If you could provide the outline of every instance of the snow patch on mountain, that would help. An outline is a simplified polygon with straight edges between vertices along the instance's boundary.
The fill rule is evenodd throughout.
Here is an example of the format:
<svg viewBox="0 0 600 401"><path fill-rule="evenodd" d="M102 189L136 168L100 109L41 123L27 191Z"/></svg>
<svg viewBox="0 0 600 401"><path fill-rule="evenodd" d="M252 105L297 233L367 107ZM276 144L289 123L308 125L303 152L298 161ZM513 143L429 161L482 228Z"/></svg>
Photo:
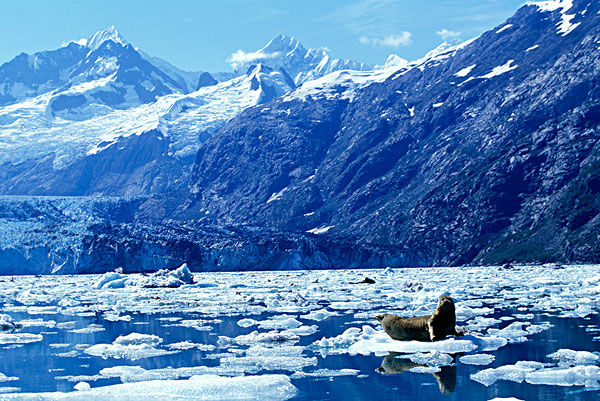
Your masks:
<svg viewBox="0 0 600 401"><path fill-rule="evenodd" d="M513 24L506 24L506 25L496 31L497 35L498 34L507 30L513 27Z"/></svg>
<svg viewBox="0 0 600 401"><path fill-rule="evenodd" d="M540 11L549 12L559 11L561 15L561 21L557 23L557 32L563 36L567 35L580 25L580 23L573 23L572 21L576 13L568 14L567 13L573 6L573 0L549 0L551 1L529 2L526 4L537 6Z"/></svg>
<svg viewBox="0 0 600 401"><path fill-rule="evenodd" d="M464 77L470 74L472 70L476 67L476 64L473 64L460 70L456 73L454 75L458 77Z"/></svg>
<svg viewBox="0 0 600 401"><path fill-rule="evenodd" d="M495 77L516 69L519 65L512 65L514 61L515 60L508 60L505 64L500 66L494 67L490 73L484 75L479 77L480 78L487 79Z"/></svg>

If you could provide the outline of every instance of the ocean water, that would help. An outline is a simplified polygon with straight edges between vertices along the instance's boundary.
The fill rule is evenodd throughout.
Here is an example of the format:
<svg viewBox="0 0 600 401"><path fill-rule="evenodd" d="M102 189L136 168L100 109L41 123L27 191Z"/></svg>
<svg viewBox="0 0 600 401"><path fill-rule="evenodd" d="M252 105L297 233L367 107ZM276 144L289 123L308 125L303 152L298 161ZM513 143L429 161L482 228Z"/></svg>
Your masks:
<svg viewBox="0 0 600 401"><path fill-rule="evenodd" d="M600 396L599 375L587 377L584 384L574 385L571 379L551 384L532 384L524 377L517 381L506 380L509 374L486 386L472 377L479 372L524 361L544 362L548 371L600 365L600 320L594 299L600 288L598 267L588 266L547 275L542 268L509 272L482 270L463 271L462 281L470 276L471 287L435 282L440 270L424 269L386 273L370 271L204 274L195 276L200 285L172 289L129 287L107 289L95 288L98 276L0 278L2 313L25 326L17 332L0 332L0 372L12 380L0 380L0 399L15 399L7 393L73 392L76 384L84 381L94 388L150 379L185 380L195 374L217 374L225 377L282 374L290 377L296 394L282 399L305 400L437 400L488 400L498 397L513 397L523 400L597 400ZM472 327L472 334L481 339L502 339L505 344L491 350L473 349L454 353L449 342L437 350L425 343L425 364L409 360L416 352L384 352L378 344L393 350L398 345L384 336L373 316L381 312L396 312L411 316L431 312L440 293L449 293L456 301L458 326ZM556 359L548 356L561 349L592 352L589 360ZM461 356L486 353L495 359L487 365L462 364ZM142 333L139 341L122 342L123 348L110 348L118 337ZM366 276L375 277L377 284L352 285L348 282ZM186 341L195 347L181 350L168 346ZM25 333L41 335L27 343L26 337L9 337ZM96 344L108 344L103 354L92 350ZM170 354L144 357L149 349ZM278 339L260 338L263 333L279 334ZM334 314L309 316L314 310ZM496 276L492 284L485 280L486 275ZM144 370L127 371L127 366ZM143 399L143 395L135 394L133 399ZM263 399L259 393L251 399ZM183 368L197 368L184 373Z"/></svg>

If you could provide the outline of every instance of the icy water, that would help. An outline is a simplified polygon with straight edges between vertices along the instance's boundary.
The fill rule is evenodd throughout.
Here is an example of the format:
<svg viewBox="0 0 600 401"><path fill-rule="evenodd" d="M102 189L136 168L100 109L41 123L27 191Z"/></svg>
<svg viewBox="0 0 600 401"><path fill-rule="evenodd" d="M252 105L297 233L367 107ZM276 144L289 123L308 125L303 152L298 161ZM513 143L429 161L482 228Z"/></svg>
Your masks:
<svg viewBox="0 0 600 401"><path fill-rule="evenodd" d="M296 390L282 394L249 390L249 399L338 400L414 400L451 399L488 400L498 397L513 397L523 400L597 400L600 396L600 321L599 317L600 269L596 266L574 266L562 269L545 266L503 270L496 268L442 269L400 269L386 272L373 270L261 273L195 274L196 285L175 288L138 288L135 275L115 288L95 288L100 276L0 278L0 311L25 327L14 332L0 332L0 399L33 399L33 395L17 395L8 393L73 392L76 384L84 381L94 388L148 380L187 381L189 377L213 374L224 377L251 376L257 380L282 373ZM447 293L456 300L457 324L471 329L469 336L433 343L399 344L382 333L373 317L376 313L391 312L411 316L431 313L440 294ZM376 279L376 284L349 284L366 276ZM472 355L480 365L464 363L461 359ZM128 399L145 399L140 389ZM188 399L203 399L200 392ZM539 364L524 366L524 360ZM76 393L84 399L86 390Z"/></svg>

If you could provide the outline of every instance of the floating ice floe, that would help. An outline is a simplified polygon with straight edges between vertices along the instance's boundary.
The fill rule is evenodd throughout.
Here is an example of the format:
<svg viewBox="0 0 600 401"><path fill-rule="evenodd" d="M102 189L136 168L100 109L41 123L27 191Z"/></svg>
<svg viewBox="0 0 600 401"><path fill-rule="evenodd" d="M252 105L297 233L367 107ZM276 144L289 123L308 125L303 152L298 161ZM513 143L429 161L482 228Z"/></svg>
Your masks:
<svg viewBox="0 0 600 401"><path fill-rule="evenodd" d="M542 385L575 386L583 386L591 388L600 388L600 367L593 365L583 365L566 368L548 367L548 365L540 362L528 361L520 361L513 365L506 365L495 368L486 369L471 375L471 379L488 386L499 380L506 380L521 383L524 381L531 384Z"/></svg>
<svg viewBox="0 0 600 401"><path fill-rule="evenodd" d="M123 288L127 286L133 286L151 288L165 287L170 288L176 288L184 285L194 283L192 275L186 263L174 270L163 269L149 276L130 275L114 272L106 273L95 283L94 287L98 289L106 289Z"/></svg>
<svg viewBox="0 0 600 401"><path fill-rule="evenodd" d="M257 324L257 321L253 319L247 318L246 318L239 320L237 323L239 327L245 328L253 326Z"/></svg>
<svg viewBox="0 0 600 401"><path fill-rule="evenodd" d="M75 390L82 391L90 390L91 388L90 384L86 382L78 382L74 387Z"/></svg>
<svg viewBox="0 0 600 401"><path fill-rule="evenodd" d="M286 331L275 331L263 332L254 331L248 334L238 336L233 338L224 336L219 336L218 343L222 346L236 343L242 345L252 345L258 343L271 343L294 342L298 341L300 337L296 334Z"/></svg>
<svg viewBox="0 0 600 401"><path fill-rule="evenodd" d="M146 358L166 355L178 352L155 348L163 340L154 335L147 335L136 333L132 333L126 336L120 336L111 344L97 344L87 348L84 352L90 355L106 358L124 359L135 360Z"/></svg>
<svg viewBox="0 0 600 401"><path fill-rule="evenodd" d="M311 372L294 372L291 376L292 379L296 379L310 377L331 377L350 376L354 376L358 375L361 371L354 369L349 369L345 368L340 370L332 369L318 369Z"/></svg>
<svg viewBox="0 0 600 401"><path fill-rule="evenodd" d="M282 401L290 399L296 395L297 390L291 383L289 377L282 375L271 375L236 377L223 377L212 375L203 375L201 376L194 376L187 380L156 380L99 387L67 393L29 393L3 394L3 400L34 400L38 401L53 400L78 400L93 401L98 400L126 401L139 400L152 401L175 400L179 401L198 400L240 400L257 401L261 400Z"/></svg>
<svg viewBox="0 0 600 401"><path fill-rule="evenodd" d="M10 393L19 392L21 389L17 387L0 387L0 394L5 393Z"/></svg>
<svg viewBox="0 0 600 401"><path fill-rule="evenodd" d="M17 322L16 324L24 328L33 327L41 327L52 328L56 327L56 321L52 320L34 319L27 319Z"/></svg>
<svg viewBox="0 0 600 401"><path fill-rule="evenodd" d="M23 333L0 333L0 344L24 344L38 342L43 340L43 336L39 334Z"/></svg>
<svg viewBox="0 0 600 401"><path fill-rule="evenodd" d="M470 355L465 355L460 357L459 360L462 364L478 365L482 366L491 364L495 359L494 355L488 354L472 354Z"/></svg>
<svg viewBox="0 0 600 401"><path fill-rule="evenodd" d="M0 382L4 382L13 381L19 380L19 378L15 377L9 377L4 374L0 372Z"/></svg>
<svg viewBox="0 0 600 401"><path fill-rule="evenodd" d="M584 365L561 369L551 369L547 368L534 371L526 375L525 379L528 383L533 384L568 386L582 386L594 388L600 388L600 367L592 365Z"/></svg>
<svg viewBox="0 0 600 401"><path fill-rule="evenodd" d="M108 368L101 369L98 379L103 378L119 378L123 383L134 382L139 382L155 380L175 380L183 378L189 378L196 375L213 374L221 370L214 367L199 366L175 368L170 367L158 369L145 369L139 366L116 366Z"/></svg>
<svg viewBox="0 0 600 401"><path fill-rule="evenodd" d="M495 398L488 400L491 401L523 401L523 400L513 397L495 397Z"/></svg>
<svg viewBox="0 0 600 401"><path fill-rule="evenodd" d="M177 350L186 350L190 349L195 348L201 351L213 351L215 348L215 346L210 344L204 344L192 343L188 341L185 341L181 342L169 344L166 347L170 349Z"/></svg>
<svg viewBox="0 0 600 401"><path fill-rule="evenodd" d="M359 354L364 355L374 354L379 355L385 355L390 352L409 353L437 352L451 354L471 352L476 350L483 351L493 351L507 344L507 339L493 336L485 337L470 335L459 337L449 337L440 341L431 342L409 341L398 341L391 338L383 330L376 330L370 326L363 326L362 329L357 327L349 328L343 333L336 337L322 339L315 342L312 346L318 349L324 349L326 353L339 354L347 353L351 355Z"/></svg>
<svg viewBox="0 0 600 401"><path fill-rule="evenodd" d="M287 371L292 372L299 371L306 367L317 365L317 358L302 355L303 347L288 346L266 347L256 345L247 349L242 356L232 354L220 359L221 368L227 369L228 371L253 374L264 370L269 371Z"/></svg>
<svg viewBox="0 0 600 401"><path fill-rule="evenodd" d="M302 326L302 323L293 317L286 315L276 315L268 319L257 322L259 328L268 330L275 329L293 329Z"/></svg>
<svg viewBox="0 0 600 401"><path fill-rule="evenodd" d="M491 368L483 370L471 375L471 379L487 386L494 384L497 380L506 380L521 383L525 380L526 375L531 372L544 368L544 363L533 361L520 361L513 365L506 365L495 368Z"/></svg>
<svg viewBox="0 0 600 401"><path fill-rule="evenodd" d="M514 322L502 329L491 328L487 330L488 334L499 337L506 338L511 343L527 342L527 336L538 333L542 331L547 330L553 326L548 323L543 323L538 325L534 325L528 322Z"/></svg>
<svg viewBox="0 0 600 401"><path fill-rule="evenodd" d="M548 355L547 357L558 361L559 366L562 365L576 365L595 364L600 361L600 357L598 353L594 353L587 351L578 351L567 349L560 349L555 352Z"/></svg>
<svg viewBox="0 0 600 401"><path fill-rule="evenodd" d="M18 323L15 323L12 317L8 315L4 314L0 314L0 331L13 331L19 328L20 328Z"/></svg>
<svg viewBox="0 0 600 401"><path fill-rule="evenodd" d="M105 331L106 330L103 326L96 324L91 324L83 328L77 329L69 330L69 332L80 334L88 334Z"/></svg>
<svg viewBox="0 0 600 401"><path fill-rule="evenodd" d="M185 327L192 328L198 331L210 331L212 330L212 326L208 325L210 321L203 319L190 319L188 320L181 320L173 324L172 325L172 326L181 327Z"/></svg>
<svg viewBox="0 0 600 401"><path fill-rule="evenodd" d="M309 320L321 321L329 317L336 316L340 316L341 314L337 312L328 311L327 309L321 309L313 311L312 311L305 315L299 316L304 319Z"/></svg>

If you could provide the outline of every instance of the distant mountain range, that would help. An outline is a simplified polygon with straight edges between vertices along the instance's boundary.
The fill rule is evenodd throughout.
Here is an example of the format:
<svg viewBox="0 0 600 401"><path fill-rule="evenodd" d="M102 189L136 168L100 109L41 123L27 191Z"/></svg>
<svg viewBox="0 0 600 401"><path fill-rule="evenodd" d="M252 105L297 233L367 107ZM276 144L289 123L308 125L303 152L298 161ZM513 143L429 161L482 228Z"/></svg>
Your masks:
<svg viewBox="0 0 600 401"><path fill-rule="evenodd" d="M236 71L229 73L185 72L160 59L150 56L128 43L113 26L95 34L87 40L72 42L60 49L28 55L22 54L0 67L0 164L0 194L66 195L109 195L126 196L154 194L181 189L186 186L185 179L199 145L230 119L246 108L267 102L292 90L304 82L343 68L366 70L372 67L346 60L331 60L325 51L307 50L295 39L280 35L256 52L252 63L238 63Z"/></svg>
<svg viewBox="0 0 600 401"><path fill-rule="evenodd" d="M412 63L393 56L382 67L368 66L347 60L331 60L323 50L306 50L294 39L279 35L259 51L231 56L236 68L231 73L183 72L132 47L112 28L55 51L20 56L0 67L0 194L37 195L98 195L136 198L132 200L63 201L57 198L0 202L1 244L0 271L28 263L27 255L40 254L39 265L56 272L96 271L97 266L147 270L186 261L195 269L291 268L483 263L600 261L600 3L589 0L557 0L529 3L503 24L461 45L444 44ZM28 238L57 229L64 226L66 242L51 241L34 251Z"/></svg>

